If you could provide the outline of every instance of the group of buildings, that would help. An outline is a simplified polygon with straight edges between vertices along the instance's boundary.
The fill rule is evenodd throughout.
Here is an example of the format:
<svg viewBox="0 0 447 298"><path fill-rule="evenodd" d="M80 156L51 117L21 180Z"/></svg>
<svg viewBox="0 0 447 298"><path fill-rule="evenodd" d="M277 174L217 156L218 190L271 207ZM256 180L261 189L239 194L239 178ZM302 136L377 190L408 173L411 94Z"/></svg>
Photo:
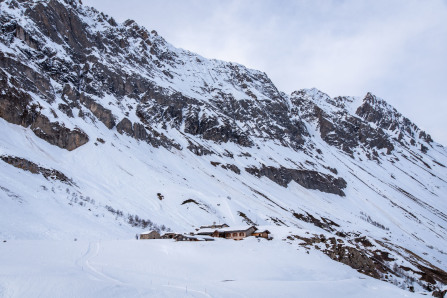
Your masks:
<svg viewBox="0 0 447 298"><path fill-rule="evenodd" d="M214 241L214 238L222 238L236 240L241 240L244 238L251 236L263 238L267 239L271 239L270 231L266 230L260 230L255 226L250 226L230 227L226 224L217 224L213 223L213 225L206 226L202 226L194 232L188 234L166 233L164 235L160 235L157 231L150 231L140 234L139 239L173 239L177 241Z"/></svg>

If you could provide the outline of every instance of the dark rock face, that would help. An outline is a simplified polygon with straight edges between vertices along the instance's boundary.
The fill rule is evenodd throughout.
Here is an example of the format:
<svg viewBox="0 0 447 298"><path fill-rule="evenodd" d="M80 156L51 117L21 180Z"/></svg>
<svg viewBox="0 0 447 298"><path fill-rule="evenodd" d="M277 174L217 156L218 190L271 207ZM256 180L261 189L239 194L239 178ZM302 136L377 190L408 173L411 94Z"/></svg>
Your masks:
<svg viewBox="0 0 447 298"><path fill-rule="evenodd" d="M115 120L111 111L110 110L105 108L101 105L95 102L87 96L82 96L81 94L80 100L99 120L104 123L104 124L107 128L112 129L115 125Z"/></svg>
<svg viewBox="0 0 447 298"><path fill-rule="evenodd" d="M154 130L139 123L133 123L127 118L123 118L116 126L117 131L121 134L125 134L134 138L145 142L152 145L156 148L162 146L168 149L173 148L171 147L181 150L181 146L179 144Z"/></svg>
<svg viewBox="0 0 447 298"><path fill-rule="evenodd" d="M111 130L115 125L115 118L103 102L93 98L109 95L119 99L124 97L133 98L140 102L137 108L137 114L147 128L160 125L163 129L171 127L192 135L201 137L205 140L220 143L232 142L245 147L253 147L253 138L276 140L297 150L301 149L308 135L305 125L298 119L291 120L286 99L276 88L265 73L249 70L240 65L229 63L214 65L215 75L223 77L226 84L240 90L243 98L235 98L233 94L208 85L205 81L197 86L197 98L155 84L150 78L160 77L168 81L175 79L186 60L168 47L166 42L154 32L150 32L133 21L125 22L124 26L118 26L114 20L95 10L82 8L77 2L51 0L46 3L29 1L11 2L10 6L23 9L24 16L36 26L21 28L13 17L4 16L0 21L2 33L1 41L8 45L16 38L28 46L20 49L26 60L34 64L35 68L28 67L17 57L1 54L0 67L17 74L18 84L23 90L39 94L49 102L60 96L66 101L58 107L71 118L71 109L82 104ZM83 22L84 17L92 18L108 29L101 31L90 30L89 25ZM56 50L46 46L46 40L50 40L64 49L62 55ZM62 91L53 89L51 79L65 87ZM128 65L138 70L134 72L124 71L121 65ZM243 126L235 121L251 123ZM195 63L204 63L197 57ZM140 130L143 134L139 138L145 139L144 131ZM99 60L97 52L102 52ZM139 51L133 50L136 44Z"/></svg>
<svg viewBox="0 0 447 298"><path fill-rule="evenodd" d="M320 172L308 170L302 170L290 169L282 167L279 168L262 166L261 168L249 167L245 169L247 172L258 177L264 176L284 187L287 187L292 180L304 187L310 189L315 189L324 192L336 194L341 196L345 196L344 192L342 191L347 185L346 181L342 178L336 178L330 175L320 173Z"/></svg>
<svg viewBox="0 0 447 298"><path fill-rule="evenodd" d="M342 245L335 242L335 238L330 238L332 246L324 252L332 259L347 265L365 274L373 277L378 279L385 273L389 271L387 267L382 264L383 263L377 261L377 256L373 257L368 256L366 253L356 248Z"/></svg>
<svg viewBox="0 0 447 298"><path fill-rule="evenodd" d="M360 144L364 144L371 148L381 149L386 148L389 155L394 148L394 147L388 139L388 136L384 133L382 129L375 129L359 120L358 118L347 116L342 120L336 120L334 124L328 119L329 115L325 114L320 108L315 107L316 117L317 117L321 136L328 144L339 148L348 153L352 153L354 148L355 148Z"/></svg>
<svg viewBox="0 0 447 298"><path fill-rule="evenodd" d="M40 105L33 103L31 97L27 94L17 89L9 87L5 78L1 78L0 83L3 91L0 95L0 117L11 123L21 125L25 127L29 127L38 137L43 139L51 144L67 150L71 151L87 143L89 139L87 134L78 129L71 130L56 122L51 122L46 116L41 114L42 107Z"/></svg>
<svg viewBox="0 0 447 298"><path fill-rule="evenodd" d="M34 174L41 174L47 179L58 180L67 184L71 185L75 185L74 182L61 172L53 169L49 169L41 167L34 163L30 161L25 159L12 156L7 156L1 155L0 159L9 164L15 167L23 170L28 171Z"/></svg>
<svg viewBox="0 0 447 298"><path fill-rule="evenodd" d="M321 251L334 260L340 262L349 266L361 273L381 280L386 273L392 273L392 269L387 266L387 262L395 260L389 257L389 252L377 250L373 251L369 249L358 245L355 247L345 244L344 241L346 241L355 244L356 240L347 239L343 240L332 237L327 238L323 235L308 238L295 235L296 236L289 236L292 241L295 238L305 242L300 245L308 247L317 244L324 244L325 248Z"/></svg>
<svg viewBox="0 0 447 298"><path fill-rule="evenodd" d="M88 135L76 128L73 130L71 130L58 123L54 122L50 122L48 118L42 115L38 115L36 119L32 124L30 128L37 136L51 144L67 150L71 151L83 145L89 141Z"/></svg>
<svg viewBox="0 0 447 298"><path fill-rule="evenodd" d="M408 250L401 251L399 246L391 246L379 240L366 237L358 237L358 234L337 232L337 237L327 237L323 234L306 237L295 235L288 236L287 239L291 241L298 240L303 242L298 245L308 248L313 247L321 250L325 254L332 259L347 265L361 273L381 280L390 282L393 276L405 277L411 280L419 279L419 284L426 289L433 292L433 297L443 292L437 290L433 291L435 284L446 284L447 273L434 265ZM419 270L410 269L411 264ZM407 288L411 291L411 287Z"/></svg>
<svg viewBox="0 0 447 298"><path fill-rule="evenodd" d="M212 151L197 143L190 140L188 140L188 144L187 149L191 151L193 153L198 156L209 155L215 154L216 153Z"/></svg>
<svg viewBox="0 0 447 298"><path fill-rule="evenodd" d="M146 94L142 102L137 107L136 115L145 123L151 125L157 123L163 123L165 127L169 126L179 129L183 121L184 111L187 107L200 106L200 102L194 99L183 96L179 93L169 94L168 91L158 87L153 86Z"/></svg>
<svg viewBox="0 0 447 298"><path fill-rule="evenodd" d="M0 117L11 123L21 125L26 127L32 124L34 120L33 118L37 114L36 109L39 107L36 105L28 106L33 101L30 95L16 88L10 88L8 84L8 79L5 73L1 71L0 83L0 87L2 91L0 94Z"/></svg>
<svg viewBox="0 0 447 298"><path fill-rule="evenodd" d="M219 166L219 164L221 168L226 170L230 170L239 175L241 172L240 170L236 165L232 164L222 164L219 162L215 162L211 161L210 163L215 167Z"/></svg>
<svg viewBox="0 0 447 298"><path fill-rule="evenodd" d="M143 122L150 124L159 123L164 123L179 129L181 124L184 123L184 132L191 135L200 136L207 140L219 143L233 142L242 146L249 147L253 144L246 134L241 131L237 126L232 125L228 119L223 119L224 124L220 124L222 118L219 119L215 116L210 116L212 108L207 104L192 98L187 97L177 93L167 96L161 90L157 92L151 92L150 97L152 98L137 107L137 114Z"/></svg>
<svg viewBox="0 0 447 298"><path fill-rule="evenodd" d="M225 164L227 165L222 165L220 166L224 169L226 169L230 170L239 175L241 172L240 170L236 165L232 164Z"/></svg>
<svg viewBox="0 0 447 298"><path fill-rule="evenodd" d="M222 125L219 124L219 120L214 117L208 117L205 115L199 118L198 113L192 115L190 114L185 120L185 132L194 135L201 135L204 139L213 141L217 143L225 142L231 141L235 143L245 147L249 147L253 145L249 138L240 131L238 129L234 129L231 124L227 122Z"/></svg>
<svg viewBox="0 0 447 298"><path fill-rule="evenodd" d="M135 138L138 140L150 141L149 136L145 128L142 124L138 123L134 123L133 127L134 133Z"/></svg>
<svg viewBox="0 0 447 298"><path fill-rule="evenodd" d="M309 94L305 89L292 93L292 102L296 108L294 109L295 113L301 113L304 119L316 123L322 139L330 145L338 148L351 155L356 147L363 146L368 150L381 149L386 149L388 155L395 149L389 137L380 127L376 128L360 118L349 115L345 107L344 102L349 100L341 97L332 99L325 94L319 91L315 91ZM333 112L329 114L320 107L323 104L329 104L333 106Z"/></svg>
<svg viewBox="0 0 447 298"><path fill-rule="evenodd" d="M399 132L408 136L411 138L411 142L413 146L416 144L416 140L420 139L429 144L432 140L430 135L421 130L413 123L384 101L369 93L368 93L363 100L363 104L357 108L356 113L357 115L366 121L374 124L383 129ZM401 137L399 141L403 141Z"/></svg>
<svg viewBox="0 0 447 298"><path fill-rule="evenodd" d="M127 118L123 118L117 125L116 129L120 134L124 134L124 133L130 136L134 136L134 132L132 122Z"/></svg>
<svg viewBox="0 0 447 298"><path fill-rule="evenodd" d="M435 297L439 298L443 298L447 297L447 290L437 290L433 292L432 296Z"/></svg>
<svg viewBox="0 0 447 298"><path fill-rule="evenodd" d="M244 131L244 135L262 139L280 141L282 145L290 147L300 151L304 143L309 134L304 124L301 120L291 117L286 100L281 94L272 92L270 95L272 100L259 101L254 102L250 100L237 100L230 95L222 93L216 94L211 102L216 106L230 119L229 123L236 121L247 123L247 125L252 124L250 129ZM249 147L253 145L252 141L246 142L245 136L243 136L241 145Z"/></svg>
<svg viewBox="0 0 447 298"><path fill-rule="evenodd" d="M7 79L6 71L14 74L9 83L13 86L20 90L25 90L40 95L45 101L50 102L54 101L55 95L54 90L52 86L48 77L41 73L36 71L32 68L25 64L21 62L21 59L19 59L7 56L4 52L0 52L0 74L2 79ZM30 52L29 55L33 55Z"/></svg>
<svg viewBox="0 0 447 298"><path fill-rule="evenodd" d="M75 90L67 83L64 87L62 94L62 98L70 105L60 104L62 109L64 113L70 116L70 112L72 116L72 112L69 105L74 107L80 108L79 102L89 109L95 117L103 123L108 129L112 129L115 125L115 120L111 110L105 108L100 104L96 102L88 96L83 92L79 92Z"/></svg>
<svg viewBox="0 0 447 298"><path fill-rule="evenodd" d="M73 112L69 105L65 104L62 104L62 103L58 105L58 109L68 116L68 117L73 118L74 118Z"/></svg>
<svg viewBox="0 0 447 298"><path fill-rule="evenodd" d="M338 224L329 219L325 218L321 218L321 220L306 212L306 214L302 214L296 213L294 211L293 216L298 219L312 224L329 232L331 232L335 231L335 228L340 226Z"/></svg>

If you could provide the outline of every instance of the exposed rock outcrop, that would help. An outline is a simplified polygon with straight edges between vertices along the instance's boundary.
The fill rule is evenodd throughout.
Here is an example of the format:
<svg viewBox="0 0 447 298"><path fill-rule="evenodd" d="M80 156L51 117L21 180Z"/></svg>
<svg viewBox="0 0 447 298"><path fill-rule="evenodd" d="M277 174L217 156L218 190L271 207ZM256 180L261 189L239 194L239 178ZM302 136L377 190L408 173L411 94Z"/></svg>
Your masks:
<svg viewBox="0 0 447 298"><path fill-rule="evenodd" d="M307 170L290 169L282 167L278 168L262 165L262 168L250 167L244 168L247 172L258 177L264 176L284 187L287 187L292 180L304 187L310 189L315 189L324 192L336 194L344 197L345 195L342 189L346 188L347 184L343 178L336 178L332 176L315 171Z"/></svg>
<svg viewBox="0 0 447 298"><path fill-rule="evenodd" d="M137 114L144 126L150 127L157 125L164 129L171 127L212 142L223 143L232 142L245 147L253 147L255 138L274 140L298 150L302 149L308 133L305 126L299 119L290 117L286 95L279 92L265 73L248 69L238 64L214 61L212 77L217 77L235 90L228 93L221 83L211 86L204 80L187 95L156 84L151 78L162 77L167 81L178 79L179 73L189 73L182 68L187 64L190 53L172 50L163 38L154 32L150 32L133 21L125 22L124 26L117 26L116 22L93 9L86 9L76 4L65 5L59 1L53 0L47 3L22 1L13 5L22 8L24 14L36 27L21 27L6 15L2 21L4 33L1 38L7 45L17 38L29 46L19 49L35 67L31 68L18 62L13 56L4 58L0 65L12 73L23 73L19 82L24 91L38 93L52 101L59 96L71 99L60 106L67 115L72 115L71 109L82 104L110 129L115 125L114 117L106 105L93 98L104 98L109 95L118 98L128 97L138 100ZM92 18L98 23L103 25L104 30L92 30L82 18ZM68 86L73 90L53 90L51 79L63 86ZM58 45L59 50L45 46L48 39ZM136 71L124 70L120 65L128 65ZM203 63L202 58L196 57L194 63ZM104 53L99 59L97 51ZM198 76L209 76L208 72ZM74 93L73 97L68 96L70 92Z"/></svg>
<svg viewBox="0 0 447 298"><path fill-rule="evenodd" d="M57 122L51 122L45 115L41 114L42 107L38 104L34 103L30 95L18 89L10 87L5 76L0 79L0 86L2 89L0 96L0 117L11 123L28 127L39 137L53 145L71 151L83 145L89 141L88 135L79 129L70 130L63 125Z"/></svg>
<svg viewBox="0 0 447 298"><path fill-rule="evenodd" d="M332 259L347 265L361 273L385 281L391 282L394 276L406 278L409 282L408 289L411 290L411 283L416 282L424 288L432 292L438 283L443 284L447 283L447 272L433 265L409 250L396 247L378 240L369 239L365 236L359 237L355 234L348 235L343 233L338 233L341 237L328 237L322 234L306 237L295 235L288 236L287 239L292 241L297 240L303 241L300 245L310 249L312 247L320 250ZM437 290L432 293L438 295L443 292Z"/></svg>
<svg viewBox="0 0 447 298"><path fill-rule="evenodd" d="M357 109L355 113L360 117L366 121L372 123L385 130L394 131L407 135L413 142L409 141L412 145L416 145L416 141L421 140L428 144L433 141L430 135L421 130L412 122L383 100L368 92L362 103ZM402 136L398 140L402 142Z"/></svg>
<svg viewBox="0 0 447 298"><path fill-rule="evenodd" d="M127 118L123 118L116 126L117 131L121 134L125 134L134 138L145 142L157 148L162 146L168 149L175 148L181 151L181 146L173 140L169 139L165 135L158 132L154 130L149 127L145 126L140 123L133 123Z"/></svg>
<svg viewBox="0 0 447 298"><path fill-rule="evenodd" d="M327 218L321 218L321 220L306 212L306 214L302 214L293 212L293 216L298 219L306 222L311 223L316 226L330 232L336 231L336 228L340 226L339 225L333 221Z"/></svg>
<svg viewBox="0 0 447 298"><path fill-rule="evenodd" d="M68 83L64 87L62 94L62 98L67 100L69 104L75 107L80 108L79 103L81 103L90 110L95 117L103 123L108 129L112 129L115 125L115 118L112 113L110 109L105 108L100 104L94 101L93 99L82 92L81 93L75 90ZM72 112L68 105L62 105L62 109L68 116Z"/></svg>
<svg viewBox="0 0 447 298"><path fill-rule="evenodd" d="M35 120L30 127L35 134L40 138L46 141L51 144L70 151L74 150L79 147L83 145L89 141L89 137L84 132L77 128L71 130L56 122L50 122L48 118L42 115L38 115Z"/></svg>
<svg viewBox="0 0 447 298"><path fill-rule="evenodd" d="M191 151L193 153L198 156L209 155L215 154L216 153L211 150L210 150L199 144L190 140L188 140L188 144L187 149Z"/></svg>
<svg viewBox="0 0 447 298"><path fill-rule="evenodd" d="M54 169L49 169L41 167L34 163L28 160L21 158L12 156L8 156L2 155L0 159L9 164L15 167L23 170L28 171L34 174L41 174L47 179L58 180L69 185L75 185L75 183L63 173Z"/></svg>
<svg viewBox="0 0 447 298"><path fill-rule="evenodd" d="M301 113L306 120L316 123L322 139L330 145L338 148L350 154L358 147L363 146L367 149L385 149L388 155L395 149L388 136L380 127L376 128L360 118L349 115L344 103L350 100L341 97L334 100L327 95L315 89L311 90L303 90L297 91L292 94L292 101L295 107L295 112ZM328 113L321 106L328 105L332 105L333 113Z"/></svg>

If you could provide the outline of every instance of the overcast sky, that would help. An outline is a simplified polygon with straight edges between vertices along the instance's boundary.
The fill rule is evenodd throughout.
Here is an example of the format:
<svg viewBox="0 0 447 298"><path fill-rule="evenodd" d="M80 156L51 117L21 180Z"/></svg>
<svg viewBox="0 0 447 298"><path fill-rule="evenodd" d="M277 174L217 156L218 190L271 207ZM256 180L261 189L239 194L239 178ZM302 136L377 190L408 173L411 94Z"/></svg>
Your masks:
<svg viewBox="0 0 447 298"><path fill-rule="evenodd" d="M150 30L155 30L171 44L197 53L206 57L236 62L266 72L279 89L287 93L303 88L315 87L332 96L345 95L363 96L369 91L386 100L442 144L447 145L447 0L320 0L294 1L278 0L112 0L83 0L84 4L94 7L112 16L119 22L132 18Z"/></svg>

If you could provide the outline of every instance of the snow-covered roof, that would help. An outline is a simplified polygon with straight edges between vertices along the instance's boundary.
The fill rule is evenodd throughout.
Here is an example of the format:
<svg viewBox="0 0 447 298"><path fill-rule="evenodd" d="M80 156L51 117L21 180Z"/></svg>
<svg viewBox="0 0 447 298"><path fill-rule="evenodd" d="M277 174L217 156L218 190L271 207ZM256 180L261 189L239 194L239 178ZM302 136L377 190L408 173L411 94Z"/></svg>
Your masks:
<svg viewBox="0 0 447 298"><path fill-rule="evenodd" d="M245 231L251 228L258 229L254 226L232 226L234 227L230 227L219 229L219 232L223 232L238 231Z"/></svg>
<svg viewBox="0 0 447 298"><path fill-rule="evenodd" d="M158 233L158 232L154 230L149 230L151 231L148 231L141 233L141 235L150 234L154 232Z"/></svg>
<svg viewBox="0 0 447 298"><path fill-rule="evenodd" d="M209 236L202 236L204 235L199 236L195 235L190 235L185 234L181 235L181 236L186 239L191 239L201 241L214 241L215 239L213 237Z"/></svg>
<svg viewBox="0 0 447 298"><path fill-rule="evenodd" d="M198 239L209 240L213 241L216 239L214 237L208 236L197 236Z"/></svg>

